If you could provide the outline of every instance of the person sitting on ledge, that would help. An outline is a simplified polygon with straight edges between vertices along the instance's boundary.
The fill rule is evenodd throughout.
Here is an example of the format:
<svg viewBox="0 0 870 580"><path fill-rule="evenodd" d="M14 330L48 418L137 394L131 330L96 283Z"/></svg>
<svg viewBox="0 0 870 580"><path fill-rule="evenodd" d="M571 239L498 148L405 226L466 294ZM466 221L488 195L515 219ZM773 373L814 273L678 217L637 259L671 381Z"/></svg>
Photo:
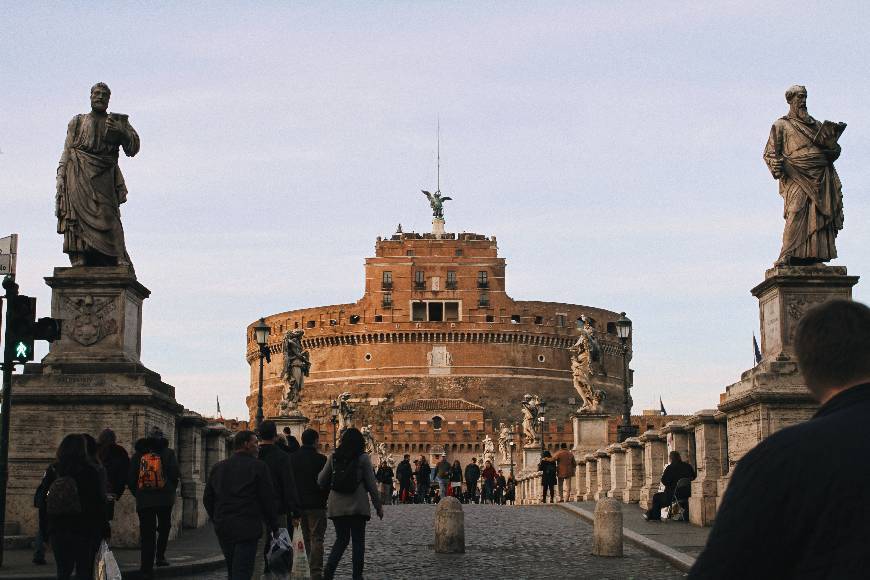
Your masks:
<svg viewBox="0 0 870 580"><path fill-rule="evenodd" d="M695 480L696 474L695 469L688 463L683 461L679 452L675 451L669 453L669 464L665 469L660 480L664 486L664 492L660 492L653 495L651 508L643 514L644 519L651 521L661 521L661 510L672 504L677 483L680 479L687 478L691 480Z"/></svg>
<svg viewBox="0 0 870 580"><path fill-rule="evenodd" d="M810 420L780 430L758 444L737 462L705 548L688 574L691 579L810 578L867 578L870 564L867 540L870 535L870 484L870 438L866 435L870 418L870 307L848 300L831 300L808 310L798 324L794 344L801 373L810 393L822 405Z"/></svg>

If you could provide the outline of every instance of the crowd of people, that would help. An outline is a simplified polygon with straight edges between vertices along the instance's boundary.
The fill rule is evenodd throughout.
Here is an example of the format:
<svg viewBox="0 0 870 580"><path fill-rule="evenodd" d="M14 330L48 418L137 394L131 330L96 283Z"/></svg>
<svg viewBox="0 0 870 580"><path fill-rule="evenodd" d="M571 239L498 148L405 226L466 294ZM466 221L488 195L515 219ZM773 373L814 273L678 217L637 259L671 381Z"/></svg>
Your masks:
<svg viewBox="0 0 870 580"><path fill-rule="evenodd" d="M450 463L447 459L446 454L441 456L435 466L431 466L424 455L412 461L410 455L405 454L394 471L383 459L375 475L380 487L382 502L395 504L438 503L443 497L454 497L463 503L496 504L514 504L516 497L516 480L513 473L504 474L503 470L495 468L489 460L484 461L483 470L477 462L477 458L473 458L464 468L458 459Z"/></svg>

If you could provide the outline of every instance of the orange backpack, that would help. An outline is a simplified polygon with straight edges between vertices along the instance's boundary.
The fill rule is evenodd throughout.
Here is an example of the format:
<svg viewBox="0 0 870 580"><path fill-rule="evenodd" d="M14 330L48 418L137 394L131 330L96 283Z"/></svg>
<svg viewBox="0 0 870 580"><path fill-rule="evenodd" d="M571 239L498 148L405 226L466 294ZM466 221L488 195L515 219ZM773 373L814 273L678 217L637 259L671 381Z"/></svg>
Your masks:
<svg viewBox="0 0 870 580"><path fill-rule="evenodd" d="M137 485L138 490L148 489L159 490L165 488L165 478L161 456L158 454L149 452L142 455L139 463L139 467Z"/></svg>

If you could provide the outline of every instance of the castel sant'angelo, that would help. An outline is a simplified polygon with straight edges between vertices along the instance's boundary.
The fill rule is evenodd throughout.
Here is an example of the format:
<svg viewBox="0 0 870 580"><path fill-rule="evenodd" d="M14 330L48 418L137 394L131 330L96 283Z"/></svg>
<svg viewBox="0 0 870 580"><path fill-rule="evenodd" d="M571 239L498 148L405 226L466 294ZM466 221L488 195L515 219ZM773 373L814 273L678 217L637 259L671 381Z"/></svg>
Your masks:
<svg viewBox="0 0 870 580"><path fill-rule="evenodd" d="M333 440L329 405L345 392L356 410L352 421L356 427L371 425L376 441L386 442L390 452L436 452L442 449L468 457L480 450L480 441L486 433L495 438L500 423L514 425L520 421L521 400L526 392L542 397L548 405L545 445L551 449L572 447L571 413L581 404L572 380L570 347L579 339L584 318L593 326L601 351L601 366L594 385L606 393L601 412L616 418L623 410L623 350L615 331L619 312L590 306L542 301L517 301L508 296L505 259L499 256L496 237L473 233L447 233L439 210L430 233L397 232L388 238L377 237L374 256L365 260L365 293L357 302L292 310L264 317L271 330L269 345L272 360L264 367L264 413L267 418L277 416L286 385L282 379L284 335L292 330L303 330L302 347L309 352L311 367L300 396L299 408L321 435L321 445L327 449ZM256 413L259 372L259 349L254 337L254 322L248 326L246 356L251 369L248 406L252 420Z"/></svg>

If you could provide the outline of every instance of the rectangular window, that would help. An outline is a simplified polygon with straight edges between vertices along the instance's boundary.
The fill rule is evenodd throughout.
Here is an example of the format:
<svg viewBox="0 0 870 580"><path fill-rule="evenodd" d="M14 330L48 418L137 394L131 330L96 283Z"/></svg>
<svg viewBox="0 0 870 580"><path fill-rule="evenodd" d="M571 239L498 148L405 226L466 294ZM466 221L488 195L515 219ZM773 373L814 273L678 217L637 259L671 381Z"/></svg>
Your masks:
<svg viewBox="0 0 870 580"><path fill-rule="evenodd" d="M541 316L535 316L534 319L534 323L537 325L542 325L543 323L543 317Z"/></svg>
<svg viewBox="0 0 870 580"><path fill-rule="evenodd" d="M477 280L478 288L489 288L488 279L488 273L485 271L479 271L478 273Z"/></svg>
<svg viewBox="0 0 870 580"><path fill-rule="evenodd" d="M459 321L459 302L446 302L444 306L445 306L445 321Z"/></svg>
<svg viewBox="0 0 870 580"><path fill-rule="evenodd" d="M383 294L383 303L382 303L384 307L391 307L392 305L392 292L390 291L385 291Z"/></svg>
<svg viewBox="0 0 870 580"><path fill-rule="evenodd" d="M479 297L479 306L482 307L489 307L490 303L489 302L489 297L487 293L481 293Z"/></svg>
<svg viewBox="0 0 870 580"><path fill-rule="evenodd" d="M409 248L406 252L406 256L411 257L412 257L415 255L414 250L410 249Z"/></svg>
<svg viewBox="0 0 870 580"><path fill-rule="evenodd" d="M446 287L448 290L457 288L457 284L456 271L448 271L447 274Z"/></svg>
<svg viewBox="0 0 870 580"><path fill-rule="evenodd" d="M392 271L384 271L382 275L382 288L388 290L392 288L393 282Z"/></svg>
<svg viewBox="0 0 870 580"><path fill-rule="evenodd" d="M379 314L378 314L374 316L374 322L378 323L383 322L383 316Z"/></svg>
<svg viewBox="0 0 870 580"><path fill-rule="evenodd" d="M559 327L565 327L567 319L567 315L565 314L556 314L556 326Z"/></svg>
<svg viewBox="0 0 870 580"><path fill-rule="evenodd" d="M462 257L463 255L463 250L461 249L456 249L455 252L455 256L458 257Z"/></svg>
<svg viewBox="0 0 870 580"><path fill-rule="evenodd" d="M428 320L434 322L439 322L443 321L443 303L439 302L429 302L428 305Z"/></svg>
<svg viewBox="0 0 870 580"><path fill-rule="evenodd" d="M494 321L494 316L489 314L488 313L485 317L485 321L488 323L493 323Z"/></svg>
<svg viewBox="0 0 870 580"><path fill-rule="evenodd" d="M412 302L412 321L425 321L426 309L426 304L423 302Z"/></svg>
<svg viewBox="0 0 870 580"><path fill-rule="evenodd" d="M360 316L358 315L351 315L349 319L350 324L358 324L360 320Z"/></svg>
<svg viewBox="0 0 870 580"><path fill-rule="evenodd" d="M310 328L314 328L316 324L316 321L314 320L308 320L306 324L307 327Z"/></svg>
<svg viewBox="0 0 870 580"><path fill-rule="evenodd" d="M522 316L514 314L516 315L511 315L511 323L514 324L520 324L521 321L521 317Z"/></svg>

